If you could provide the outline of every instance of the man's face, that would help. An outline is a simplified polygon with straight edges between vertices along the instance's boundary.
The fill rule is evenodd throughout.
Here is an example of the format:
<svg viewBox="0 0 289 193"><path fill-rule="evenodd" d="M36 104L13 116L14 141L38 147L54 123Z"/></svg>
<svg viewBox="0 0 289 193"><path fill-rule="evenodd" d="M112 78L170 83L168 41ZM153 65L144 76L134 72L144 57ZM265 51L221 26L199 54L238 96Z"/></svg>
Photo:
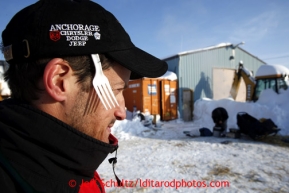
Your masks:
<svg viewBox="0 0 289 193"><path fill-rule="evenodd" d="M103 71L109 81L114 94L119 105L111 109L106 110L102 103L100 101L93 87L91 87L89 93L79 90L77 95L71 100L72 107L70 111L65 113L69 116L69 124L73 127L82 132L92 137L107 143L109 143L108 137L111 131L111 128L116 120L122 120L126 118L125 103L123 95L123 91L126 87L128 83L131 71L116 63L113 66L106 70Z"/></svg>

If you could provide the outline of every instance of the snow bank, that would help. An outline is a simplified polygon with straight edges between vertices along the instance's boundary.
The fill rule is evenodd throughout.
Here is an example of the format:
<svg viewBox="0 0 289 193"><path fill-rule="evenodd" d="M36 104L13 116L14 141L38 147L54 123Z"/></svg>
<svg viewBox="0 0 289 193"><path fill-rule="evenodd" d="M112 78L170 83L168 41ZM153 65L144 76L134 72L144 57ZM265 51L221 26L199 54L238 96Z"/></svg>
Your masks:
<svg viewBox="0 0 289 193"><path fill-rule="evenodd" d="M237 102L231 99L213 100L204 98L196 101L194 105L194 123L200 127L213 128L214 124L211 117L211 113L215 108L219 107L223 107L227 110L229 115L228 124L228 128L238 128L237 123L237 113L241 112L245 112L258 119L264 118L268 119L270 118L281 130L278 134L285 135L289 135L289 101L289 89L279 91L282 93L278 94L270 89L263 91L260 96L259 100L255 102Z"/></svg>

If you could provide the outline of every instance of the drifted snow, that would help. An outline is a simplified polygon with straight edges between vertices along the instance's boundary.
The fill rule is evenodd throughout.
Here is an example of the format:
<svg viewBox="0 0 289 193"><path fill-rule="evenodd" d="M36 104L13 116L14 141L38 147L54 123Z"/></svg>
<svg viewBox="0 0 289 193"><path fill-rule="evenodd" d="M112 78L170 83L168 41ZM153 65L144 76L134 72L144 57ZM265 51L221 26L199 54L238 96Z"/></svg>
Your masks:
<svg viewBox="0 0 289 193"><path fill-rule="evenodd" d="M237 102L231 99L223 99L216 101L209 99L201 99L195 102L194 107L197 111L194 111L194 124L204 127L211 128L214 126L210 115L213 110L218 107L223 107L227 110L229 115L228 123L228 128L238 128L237 124L237 120L236 116L238 112L245 112L258 119L264 118L268 119L270 118L281 130L279 133L282 135L289 135L289 101L289 89L285 91L280 89L281 94L278 94L269 88L268 90L263 90L258 101L254 103L255 102Z"/></svg>
<svg viewBox="0 0 289 193"><path fill-rule="evenodd" d="M254 141L244 135L239 139L211 137L199 137L199 128L204 127L212 129L213 123L210 115L213 109L220 106L225 107L229 113L228 128L236 128L236 114L239 112L246 112L257 118L271 118L281 130L280 134L285 135L289 135L288 97L289 91L284 91L279 95L269 90L262 93L258 102L254 103L242 103L227 99L215 101L208 99L203 99L196 101L194 109L194 120L191 122L184 122L180 119L167 122L161 122L162 125L160 129L152 129L145 127L136 119L131 121L127 120L116 123L112 131L115 136L119 139L118 160L115 170L119 178L129 181L134 181L139 180L137 186L132 188L107 188L107 192L178 192L258 192L289 192L289 148L272 145ZM226 181L230 183L230 187L210 188L205 188L183 187L178 189L171 187L139 187L140 180L168 181L168 182L185 180L199 182L204 181L208 183L211 181ZM98 171L104 181L115 180L111 166L106 159L103 164L99 167ZM198 137L189 137L183 134L183 131L190 131ZM108 158L113 157L114 153L108 156ZM228 142L226 145L221 142Z"/></svg>

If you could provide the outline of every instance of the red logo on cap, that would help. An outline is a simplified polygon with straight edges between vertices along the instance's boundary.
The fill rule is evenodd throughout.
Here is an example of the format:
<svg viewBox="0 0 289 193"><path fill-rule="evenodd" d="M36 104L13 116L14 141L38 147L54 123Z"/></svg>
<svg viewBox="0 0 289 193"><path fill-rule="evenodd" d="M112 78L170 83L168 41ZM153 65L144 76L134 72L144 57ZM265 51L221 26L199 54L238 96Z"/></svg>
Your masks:
<svg viewBox="0 0 289 193"><path fill-rule="evenodd" d="M50 39L54 41L58 41L60 38L60 31L50 31Z"/></svg>

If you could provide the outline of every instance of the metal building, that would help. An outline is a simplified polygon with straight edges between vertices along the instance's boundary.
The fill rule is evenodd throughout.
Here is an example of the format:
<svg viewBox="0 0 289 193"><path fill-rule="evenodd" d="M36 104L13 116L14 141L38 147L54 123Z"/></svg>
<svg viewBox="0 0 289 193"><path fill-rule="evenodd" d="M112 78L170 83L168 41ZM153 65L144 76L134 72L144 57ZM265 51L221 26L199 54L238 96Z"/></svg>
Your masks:
<svg viewBox="0 0 289 193"><path fill-rule="evenodd" d="M188 51L180 53L164 59L162 59L168 63L168 70L177 74L178 80L178 107L181 117L186 121L192 120L193 104L197 99L204 98L219 99L221 95L229 97L229 93L219 93L223 88L230 89L233 79L233 71L237 68L240 61L243 61L244 66L254 74L261 65L266 63L238 46L242 43L236 45L229 43L223 43L218 45L201 49ZM232 72L231 78L227 75L229 71ZM227 80L220 80L220 78L227 78Z"/></svg>

